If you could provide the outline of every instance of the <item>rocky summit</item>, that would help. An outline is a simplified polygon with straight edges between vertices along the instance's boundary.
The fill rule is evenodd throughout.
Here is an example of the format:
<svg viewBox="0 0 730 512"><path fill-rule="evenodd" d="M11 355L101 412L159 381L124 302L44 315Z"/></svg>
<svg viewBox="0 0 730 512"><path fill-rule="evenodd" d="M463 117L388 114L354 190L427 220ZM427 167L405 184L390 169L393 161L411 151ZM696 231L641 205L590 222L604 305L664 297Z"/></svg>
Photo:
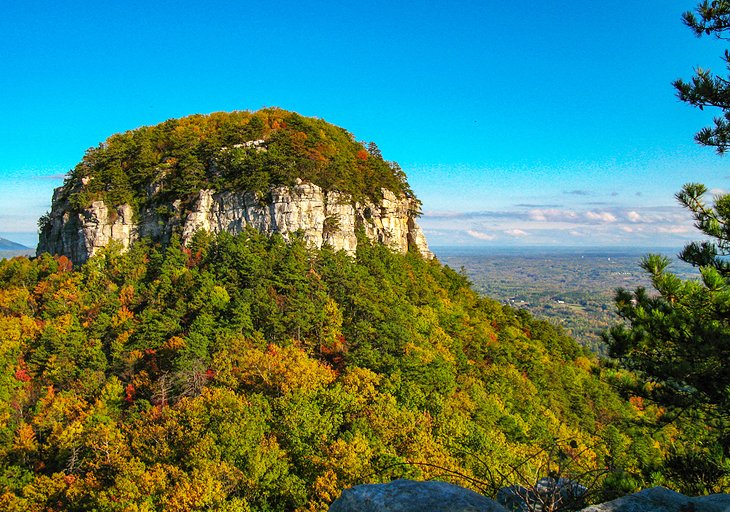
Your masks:
<svg viewBox="0 0 730 512"><path fill-rule="evenodd" d="M358 232L403 254L411 247L430 259L432 255L416 219L421 205L408 186L402 171L394 162L385 162L373 142L366 147L347 132L328 123L277 109L268 109L254 113L223 113L185 118L112 136L105 143L88 151L84 159L70 174L65 184L54 192L51 211L40 221L41 231L37 252L65 255L75 263L82 263L100 249L116 241L125 251L134 241L145 238L164 243L177 236L186 244L197 231L240 233L249 228L268 234L279 233L285 238L300 236L312 247L320 248L324 244L354 255Z"/></svg>

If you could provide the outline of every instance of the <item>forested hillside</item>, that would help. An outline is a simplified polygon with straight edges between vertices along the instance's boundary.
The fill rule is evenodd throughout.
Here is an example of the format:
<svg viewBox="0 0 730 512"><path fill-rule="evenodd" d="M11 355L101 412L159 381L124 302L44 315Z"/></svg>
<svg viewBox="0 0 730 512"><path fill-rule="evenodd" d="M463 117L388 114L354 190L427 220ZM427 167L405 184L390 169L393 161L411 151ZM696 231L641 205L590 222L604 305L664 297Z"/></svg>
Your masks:
<svg viewBox="0 0 730 512"><path fill-rule="evenodd" d="M355 258L329 249L309 250L303 242L250 232L235 237L224 233L215 238L200 232L188 248L174 242L165 248L140 242L123 255L112 246L76 270L65 257L18 258L0 263L0 507L4 510L323 510L347 486L405 476L416 478L451 477L489 493L508 483L530 484L519 476L559 469L592 470L606 493L620 493L669 479L659 471L670 441L682 445L677 429L656 429L658 410L637 399L626 403L605 380L631 380L627 373L599 368L583 349L553 326L473 293L465 277L417 254L400 255L362 238Z"/></svg>

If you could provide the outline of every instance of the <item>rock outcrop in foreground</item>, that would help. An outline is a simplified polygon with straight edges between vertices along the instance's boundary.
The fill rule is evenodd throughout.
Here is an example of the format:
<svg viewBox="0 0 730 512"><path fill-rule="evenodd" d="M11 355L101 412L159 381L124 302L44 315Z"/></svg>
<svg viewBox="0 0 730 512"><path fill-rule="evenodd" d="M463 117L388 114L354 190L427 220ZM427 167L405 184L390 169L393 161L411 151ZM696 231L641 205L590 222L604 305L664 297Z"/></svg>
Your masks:
<svg viewBox="0 0 730 512"><path fill-rule="evenodd" d="M542 509L540 505L513 502L508 509L492 500L470 490L451 484L436 481L418 482L407 480L396 480L387 484L359 485L344 491L339 499L332 503L328 512L476 512L500 512L528 510L537 512ZM730 512L730 494L719 494L692 498L662 487L655 487L605 503L584 508L581 512Z"/></svg>
<svg viewBox="0 0 730 512"><path fill-rule="evenodd" d="M326 192L316 185L300 181L293 187L279 186L271 189L268 202L251 192L200 190L191 208L184 210L179 201L163 205L155 204L136 213L130 204L122 204L112 209L103 201L95 201L87 208L75 213L69 203L69 189L62 187L55 191L48 220L41 232L37 252L66 255L75 263L82 263L100 249L117 240L125 250L138 239L148 237L157 241L167 241L176 232L184 243L188 242L197 230L205 230L212 233L228 232L236 235L249 227L265 233L279 233L286 238L297 232L301 233L307 243L318 248L327 243L335 249L354 254L357 246L356 231L361 228L371 241L384 244L403 254L411 247L416 247L424 257L432 257L424 235L415 220L416 203L414 199L404 196L398 197L391 191L383 189L381 202L353 202L349 196L333 191ZM163 218L160 211L173 213Z"/></svg>
<svg viewBox="0 0 730 512"><path fill-rule="evenodd" d="M339 498L329 507L329 512L475 512L507 512L507 510L496 502L473 491L454 485L438 481L417 482L403 479L399 479L386 484L379 484L361 485L345 490Z"/></svg>
<svg viewBox="0 0 730 512"><path fill-rule="evenodd" d="M501 488L496 495L497 502L513 512L529 512L537 510L574 510L579 507L585 502L585 496L588 490L585 486L571 479L544 477L538 480L532 487L526 487L515 485Z"/></svg>
<svg viewBox="0 0 730 512"><path fill-rule="evenodd" d="M609 502L584 508L582 512L730 512L730 495L724 494L718 494L691 498L663 487L654 487L631 495L625 496Z"/></svg>

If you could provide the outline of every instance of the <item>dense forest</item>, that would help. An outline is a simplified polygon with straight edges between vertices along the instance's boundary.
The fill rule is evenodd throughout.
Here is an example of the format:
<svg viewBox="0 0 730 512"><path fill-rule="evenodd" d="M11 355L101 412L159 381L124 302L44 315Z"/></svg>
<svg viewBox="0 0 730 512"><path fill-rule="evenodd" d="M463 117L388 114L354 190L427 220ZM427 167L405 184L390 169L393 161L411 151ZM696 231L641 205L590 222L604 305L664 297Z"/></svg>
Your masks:
<svg viewBox="0 0 730 512"><path fill-rule="evenodd" d="M630 372L600 365L559 328L474 293L465 276L417 254L399 255L362 237L355 258L327 248L312 251L301 241L251 232L214 237L200 232L187 248L173 240L167 247L140 242L123 254L112 245L76 269L66 257L17 258L0 262L0 507L4 510L324 510L343 488L359 483L385 481L398 477L445 478L492 495L499 487L551 474L585 479L601 499L659 483L681 488L681 479L667 462L687 438L701 443L705 430L692 422L660 428L664 411L638 398L623 400L609 384L633 381Z"/></svg>

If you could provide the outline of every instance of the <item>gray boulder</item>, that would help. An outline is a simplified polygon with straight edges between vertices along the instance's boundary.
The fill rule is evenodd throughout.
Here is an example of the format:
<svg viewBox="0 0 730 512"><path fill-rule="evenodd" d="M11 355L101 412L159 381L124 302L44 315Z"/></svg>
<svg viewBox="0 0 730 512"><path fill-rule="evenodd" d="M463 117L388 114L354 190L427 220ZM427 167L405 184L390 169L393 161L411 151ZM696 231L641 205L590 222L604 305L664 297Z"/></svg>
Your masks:
<svg viewBox="0 0 730 512"><path fill-rule="evenodd" d="M615 500L598 505L594 505L584 509L582 512L730 512L730 495L720 494L691 498L663 487L654 487L637 493L619 498Z"/></svg>
<svg viewBox="0 0 730 512"><path fill-rule="evenodd" d="M530 488L515 485L501 488L497 493L496 501L512 512L538 512L567 509L573 510L583 503L587 488L581 484L572 480L564 478L557 479L549 477L545 477L538 480L534 486Z"/></svg>
<svg viewBox="0 0 730 512"><path fill-rule="evenodd" d="M402 479L385 484L375 484L359 485L343 491L342 495L329 507L329 512L507 512L503 507L494 501L468 489L440 481L431 481L421 482Z"/></svg>

